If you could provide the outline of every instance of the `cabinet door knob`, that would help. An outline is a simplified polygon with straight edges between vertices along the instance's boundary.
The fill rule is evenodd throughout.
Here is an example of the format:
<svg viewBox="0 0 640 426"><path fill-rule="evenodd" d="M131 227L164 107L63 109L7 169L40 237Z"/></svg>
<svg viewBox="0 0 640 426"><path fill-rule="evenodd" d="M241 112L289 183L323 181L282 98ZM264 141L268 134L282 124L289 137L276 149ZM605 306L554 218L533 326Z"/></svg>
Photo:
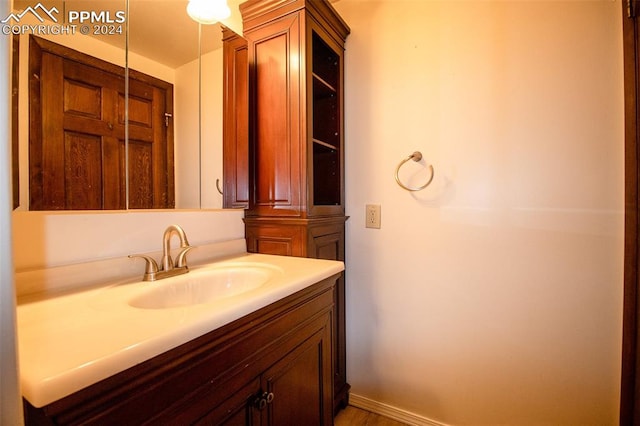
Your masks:
<svg viewBox="0 0 640 426"><path fill-rule="evenodd" d="M255 408L259 410L263 410L266 406L272 402L274 398L274 394L270 392L259 392L255 399L253 403Z"/></svg>
<svg viewBox="0 0 640 426"><path fill-rule="evenodd" d="M258 409L258 410L262 410L266 407L267 403L266 398L264 398L261 396L257 396L254 401L253 403L254 407Z"/></svg>

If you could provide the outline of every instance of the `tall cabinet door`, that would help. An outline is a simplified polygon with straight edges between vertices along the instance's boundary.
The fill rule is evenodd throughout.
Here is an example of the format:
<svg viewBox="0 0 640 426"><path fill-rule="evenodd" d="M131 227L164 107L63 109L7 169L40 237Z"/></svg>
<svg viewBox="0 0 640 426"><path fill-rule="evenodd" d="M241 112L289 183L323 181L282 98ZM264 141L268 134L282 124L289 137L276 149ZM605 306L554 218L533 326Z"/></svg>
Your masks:
<svg viewBox="0 0 640 426"><path fill-rule="evenodd" d="M249 205L249 214L253 216L288 216L299 217L306 198L304 180L305 172L303 160L306 147L301 134L302 117L301 104L301 69L304 65L304 59L301 55L300 25L300 14L292 14L279 19L246 34L250 41L249 51L250 59L251 115L253 119L251 123L250 148L250 180L252 188Z"/></svg>
<svg viewBox="0 0 640 426"><path fill-rule="evenodd" d="M331 365L331 358L324 355L331 351L331 338L330 317L328 313L324 318L322 328L318 329L314 334L269 369L263 375L263 387L269 396L270 401L263 415L267 417L263 424L283 426L316 425L333 425L333 402L332 393L325 390L332 388Z"/></svg>
<svg viewBox="0 0 640 426"><path fill-rule="evenodd" d="M249 172L248 168L249 156L249 111L248 88L248 56L247 41L230 30L223 28L223 68L224 72L223 95L224 118L223 123L223 208L248 208L249 186Z"/></svg>

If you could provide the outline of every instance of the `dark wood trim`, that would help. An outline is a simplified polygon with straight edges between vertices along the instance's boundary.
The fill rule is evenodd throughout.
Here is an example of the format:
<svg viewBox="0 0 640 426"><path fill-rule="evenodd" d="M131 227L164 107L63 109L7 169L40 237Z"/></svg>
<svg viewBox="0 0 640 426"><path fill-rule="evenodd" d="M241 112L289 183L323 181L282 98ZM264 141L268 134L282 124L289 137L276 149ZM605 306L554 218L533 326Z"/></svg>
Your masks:
<svg viewBox="0 0 640 426"><path fill-rule="evenodd" d="M30 35L30 39L43 51L51 53L55 55L87 65L99 68L110 73L124 76L124 68L114 64L89 55L84 54L80 52L62 45L58 44L37 36Z"/></svg>
<svg viewBox="0 0 640 426"><path fill-rule="evenodd" d="M11 144L12 170L12 188L13 208L16 209L20 204L20 200L19 151L19 122L18 118L19 110L19 62L20 38L17 34L12 36L12 57L11 80L11 136L12 140Z"/></svg>
<svg viewBox="0 0 640 426"><path fill-rule="evenodd" d="M640 423L640 405L638 399L640 395L638 387L640 383L638 360L638 333L640 329L638 321L638 290L639 284L638 265L639 259L638 243L639 239L638 214L638 190L639 186L638 161L638 90L638 72L640 68L638 62L638 31L637 18L628 18L627 1L622 1L625 105L625 231L623 333L620 420L620 425L634 425Z"/></svg>
<svg viewBox="0 0 640 426"><path fill-rule="evenodd" d="M29 186L29 210L43 210L44 205L42 162L42 145L33 141L42 140L42 116L40 87L40 83L39 79L42 59L42 50L36 37L30 35L29 40L29 63L28 67L29 71L28 77L29 85L28 93L29 99Z"/></svg>

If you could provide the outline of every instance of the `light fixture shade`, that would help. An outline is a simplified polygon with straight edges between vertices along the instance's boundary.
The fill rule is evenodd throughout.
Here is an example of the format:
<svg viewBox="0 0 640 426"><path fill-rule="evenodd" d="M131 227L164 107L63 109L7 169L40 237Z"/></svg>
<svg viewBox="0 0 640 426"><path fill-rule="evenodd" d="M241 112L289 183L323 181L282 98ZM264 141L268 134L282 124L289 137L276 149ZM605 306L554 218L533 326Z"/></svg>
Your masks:
<svg viewBox="0 0 640 426"><path fill-rule="evenodd" d="M202 24L213 24L230 16L231 12L226 0L189 0L187 7L187 14L194 20Z"/></svg>

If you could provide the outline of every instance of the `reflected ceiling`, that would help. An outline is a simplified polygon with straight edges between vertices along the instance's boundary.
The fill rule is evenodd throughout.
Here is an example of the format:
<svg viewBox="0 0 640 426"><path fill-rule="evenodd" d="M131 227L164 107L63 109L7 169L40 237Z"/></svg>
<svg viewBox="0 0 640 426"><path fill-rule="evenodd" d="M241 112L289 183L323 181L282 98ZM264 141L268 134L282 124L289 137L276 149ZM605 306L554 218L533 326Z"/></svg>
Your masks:
<svg viewBox="0 0 640 426"><path fill-rule="evenodd" d="M131 31L129 40L130 50L140 55L173 68L178 67L198 58L198 38L197 23L190 19L186 12L187 0L130 0L128 22ZM46 2L48 6L55 6L61 11L77 10L96 11L109 11L113 17L116 11L125 9L125 0L59 0ZM220 24L215 25L202 25L202 48L203 54L222 47ZM124 34L99 37L101 41L121 47L125 45ZM34 4L34 0L14 0L14 10L22 10ZM61 14L66 17L66 12Z"/></svg>

